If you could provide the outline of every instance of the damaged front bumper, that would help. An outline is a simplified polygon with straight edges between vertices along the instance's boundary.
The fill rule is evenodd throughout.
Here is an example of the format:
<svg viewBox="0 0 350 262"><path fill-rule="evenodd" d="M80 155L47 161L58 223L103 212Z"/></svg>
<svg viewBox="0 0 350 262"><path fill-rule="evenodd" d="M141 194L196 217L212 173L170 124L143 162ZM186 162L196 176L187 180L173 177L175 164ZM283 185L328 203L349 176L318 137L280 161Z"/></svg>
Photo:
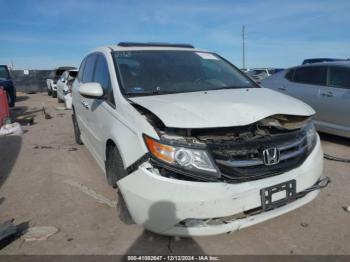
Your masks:
<svg viewBox="0 0 350 262"><path fill-rule="evenodd" d="M319 194L319 189L327 185L329 181L324 179L320 180L323 170L323 152L318 138L315 148L301 166L282 174L257 180L244 182L236 184L230 184L222 182L196 182L167 178L160 175L146 163L142 165L135 171L119 181L118 184L134 221L149 230L161 234L183 236L199 236L219 234L233 231L253 225L291 211L306 204L314 199ZM268 211L261 211L262 204L260 194L261 190L294 179L296 183L296 198L292 201Z"/></svg>

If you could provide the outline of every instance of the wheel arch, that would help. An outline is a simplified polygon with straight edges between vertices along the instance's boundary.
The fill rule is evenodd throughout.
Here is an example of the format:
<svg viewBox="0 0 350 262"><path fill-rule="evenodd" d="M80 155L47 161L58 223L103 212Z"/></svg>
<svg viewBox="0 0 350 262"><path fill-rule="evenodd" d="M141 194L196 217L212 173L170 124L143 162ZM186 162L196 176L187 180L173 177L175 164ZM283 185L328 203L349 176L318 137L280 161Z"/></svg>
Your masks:
<svg viewBox="0 0 350 262"><path fill-rule="evenodd" d="M117 144L113 139L109 138L109 140L108 138L105 144L105 161L107 161L107 158L110 148L117 148L119 155L120 155L123 162L123 166L125 167L125 161L118 145Z"/></svg>

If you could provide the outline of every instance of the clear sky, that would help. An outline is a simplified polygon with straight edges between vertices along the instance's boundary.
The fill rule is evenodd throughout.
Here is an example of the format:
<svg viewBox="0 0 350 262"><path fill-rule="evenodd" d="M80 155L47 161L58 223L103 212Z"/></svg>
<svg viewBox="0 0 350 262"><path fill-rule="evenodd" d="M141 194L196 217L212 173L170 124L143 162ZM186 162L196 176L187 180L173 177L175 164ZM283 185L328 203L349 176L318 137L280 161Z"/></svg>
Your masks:
<svg viewBox="0 0 350 262"><path fill-rule="evenodd" d="M79 65L82 58L92 49L96 47L126 41L179 42L193 44L197 47L217 52L227 58L238 66L242 67L241 42L241 27L243 23L246 27L246 67L286 67L300 64L304 58L321 57L350 57L350 0L303 0L258 0L226 1L166 0L160 1L110 0L90 0L0 0L0 64L8 64L12 61L16 69L49 69L62 65Z"/></svg>

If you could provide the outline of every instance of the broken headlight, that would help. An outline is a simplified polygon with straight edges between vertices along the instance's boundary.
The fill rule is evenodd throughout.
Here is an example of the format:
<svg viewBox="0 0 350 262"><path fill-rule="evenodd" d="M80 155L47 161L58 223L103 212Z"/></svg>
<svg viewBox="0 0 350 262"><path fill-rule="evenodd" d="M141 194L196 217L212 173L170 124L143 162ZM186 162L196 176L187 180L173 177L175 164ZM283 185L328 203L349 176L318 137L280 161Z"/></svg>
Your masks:
<svg viewBox="0 0 350 262"><path fill-rule="evenodd" d="M311 152L316 144L317 138L317 133L314 126L313 122L310 121L304 128L305 132L306 139L307 141L307 148L309 152Z"/></svg>
<svg viewBox="0 0 350 262"><path fill-rule="evenodd" d="M164 144L159 141L149 137L145 135L144 138L148 149L152 156L157 160L159 160L169 166L186 171L191 171L195 173L206 175L214 175L215 177L219 177L218 172L210 156L206 150L200 149L190 148L179 146Z"/></svg>

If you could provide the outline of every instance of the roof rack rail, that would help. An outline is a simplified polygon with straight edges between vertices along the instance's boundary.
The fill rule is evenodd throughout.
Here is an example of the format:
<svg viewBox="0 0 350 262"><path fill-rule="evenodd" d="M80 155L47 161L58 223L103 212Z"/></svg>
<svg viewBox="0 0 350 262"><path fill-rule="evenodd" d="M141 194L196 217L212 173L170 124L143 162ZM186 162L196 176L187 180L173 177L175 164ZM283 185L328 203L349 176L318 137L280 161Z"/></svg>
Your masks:
<svg viewBox="0 0 350 262"><path fill-rule="evenodd" d="M189 44L176 44L157 42L149 42L145 43L133 42L122 42L118 43L118 46L127 47L169 47L188 48L195 48L193 45Z"/></svg>

